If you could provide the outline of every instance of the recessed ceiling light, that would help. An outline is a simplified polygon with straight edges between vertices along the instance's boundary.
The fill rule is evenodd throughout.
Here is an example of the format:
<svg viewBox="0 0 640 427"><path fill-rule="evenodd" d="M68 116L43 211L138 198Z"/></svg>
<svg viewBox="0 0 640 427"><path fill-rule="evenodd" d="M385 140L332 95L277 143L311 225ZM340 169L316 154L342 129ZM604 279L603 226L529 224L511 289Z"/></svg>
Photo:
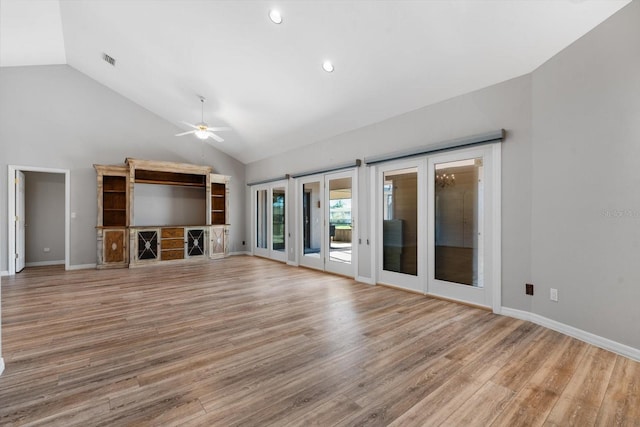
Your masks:
<svg viewBox="0 0 640 427"><path fill-rule="evenodd" d="M282 17L279 11L274 9L271 9L269 13L269 17L272 22L276 24L280 24L282 21Z"/></svg>
<svg viewBox="0 0 640 427"><path fill-rule="evenodd" d="M334 71L334 67L332 63L328 60L323 62L322 67L326 72L330 73Z"/></svg>

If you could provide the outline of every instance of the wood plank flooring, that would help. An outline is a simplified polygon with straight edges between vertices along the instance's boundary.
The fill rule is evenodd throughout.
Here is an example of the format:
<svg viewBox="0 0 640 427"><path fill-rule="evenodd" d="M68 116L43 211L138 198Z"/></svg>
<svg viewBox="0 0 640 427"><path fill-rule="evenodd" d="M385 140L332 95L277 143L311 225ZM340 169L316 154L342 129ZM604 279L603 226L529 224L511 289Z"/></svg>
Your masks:
<svg viewBox="0 0 640 427"><path fill-rule="evenodd" d="M360 284L348 279L252 257L234 257L205 264L126 270L65 272L58 268L34 268L2 281L3 351L7 368L0 378L0 425L95 426L145 425L216 426L316 425L373 426L519 426L543 425L554 426L640 426L640 364L531 323L495 315L479 309L388 288Z"/></svg>

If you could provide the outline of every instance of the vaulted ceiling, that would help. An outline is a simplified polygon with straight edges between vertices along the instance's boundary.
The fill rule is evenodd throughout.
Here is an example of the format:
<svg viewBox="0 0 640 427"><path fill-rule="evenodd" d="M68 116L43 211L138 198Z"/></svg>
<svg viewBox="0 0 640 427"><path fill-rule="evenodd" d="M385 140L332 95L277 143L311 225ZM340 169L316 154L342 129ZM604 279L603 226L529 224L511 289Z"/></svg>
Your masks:
<svg viewBox="0 0 640 427"><path fill-rule="evenodd" d="M380 0L236 1L180 0L0 0L0 66L55 64L66 63L176 125L179 133L182 120L194 123L200 120L199 94L207 98L203 120L213 126L229 126L234 130L222 133L225 142L210 141L212 145L246 163L343 133L409 111L530 72L624 6L631 0L466 0L384 1ZM270 9L279 9L283 22L275 25L268 17ZM331 74L324 71L321 64L330 59L336 68ZM115 68L101 59L104 52L116 59ZM179 143L189 143L194 136L185 136Z"/></svg>

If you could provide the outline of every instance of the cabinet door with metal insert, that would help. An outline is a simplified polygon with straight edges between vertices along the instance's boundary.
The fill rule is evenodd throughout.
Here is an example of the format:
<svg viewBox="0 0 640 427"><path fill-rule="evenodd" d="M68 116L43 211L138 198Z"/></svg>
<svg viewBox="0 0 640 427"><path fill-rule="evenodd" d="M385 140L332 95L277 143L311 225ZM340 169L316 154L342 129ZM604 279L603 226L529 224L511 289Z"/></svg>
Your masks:
<svg viewBox="0 0 640 427"><path fill-rule="evenodd" d="M137 236L137 258L140 260L154 260L158 259L158 231L138 231Z"/></svg>

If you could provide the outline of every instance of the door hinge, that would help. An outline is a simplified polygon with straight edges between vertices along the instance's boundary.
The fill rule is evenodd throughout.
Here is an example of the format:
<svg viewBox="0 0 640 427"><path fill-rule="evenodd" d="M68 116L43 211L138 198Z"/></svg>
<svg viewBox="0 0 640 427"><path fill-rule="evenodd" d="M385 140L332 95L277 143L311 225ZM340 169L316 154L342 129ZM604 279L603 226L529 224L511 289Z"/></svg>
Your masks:
<svg viewBox="0 0 640 427"><path fill-rule="evenodd" d="M14 183L17 185L19 182L19 178L14 178Z"/></svg>
<svg viewBox="0 0 640 427"><path fill-rule="evenodd" d="M19 255L17 252L15 255L15 259L19 259Z"/></svg>
<svg viewBox="0 0 640 427"><path fill-rule="evenodd" d="M19 216L16 215L14 219L15 222L18 222L19 220Z"/></svg>

